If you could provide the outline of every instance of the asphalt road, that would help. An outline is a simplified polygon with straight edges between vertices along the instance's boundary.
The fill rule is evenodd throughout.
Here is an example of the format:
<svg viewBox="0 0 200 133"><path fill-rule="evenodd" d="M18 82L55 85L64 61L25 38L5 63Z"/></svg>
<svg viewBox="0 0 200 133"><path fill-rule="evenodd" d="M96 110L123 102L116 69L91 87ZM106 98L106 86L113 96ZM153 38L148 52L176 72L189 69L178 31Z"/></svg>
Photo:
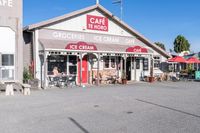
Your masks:
<svg viewBox="0 0 200 133"><path fill-rule="evenodd" d="M24 96L21 94L17 94L14 96L5 97L1 92L0 97L0 133L200 133L200 82L159 82L154 84L144 83L136 83L129 85L115 85L98 87L72 88L67 88L63 89L53 88L46 90L32 92L31 96Z"/></svg>

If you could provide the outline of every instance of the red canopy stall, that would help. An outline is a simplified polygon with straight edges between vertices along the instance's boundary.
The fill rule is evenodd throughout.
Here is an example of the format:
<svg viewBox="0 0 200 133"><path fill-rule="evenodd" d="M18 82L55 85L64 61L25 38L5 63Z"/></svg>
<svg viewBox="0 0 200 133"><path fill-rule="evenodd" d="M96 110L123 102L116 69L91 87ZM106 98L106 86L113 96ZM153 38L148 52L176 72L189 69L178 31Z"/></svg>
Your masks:
<svg viewBox="0 0 200 133"><path fill-rule="evenodd" d="M190 64L197 64L197 71L199 67L198 64L200 63L200 59L199 61L196 57L191 57L187 59L187 63ZM193 66L194 68L194 65Z"/></svg>
<svg viewBox="0 0 200 133"><path fill-rule="evenodd" d="M194 63L200 63L200 61L195 57L191 57L187 59L187 63L191 64Z"/></svg>
<svg viewBox="0 0 200 133"><path fill-rule="evenodd" d="M170 62L182 63L186 63L186 61L183 57L179 56L176 56L176 57L171 58L167 61Z"/></svg>
<svg viewBox="0 0 200 133"><path fill-rule="evenodd" d="M168 62L173 63L186 63L186 61L183 57L179 56L178 56L168 59ZM173 64L173 68L177 68L174 66L176 64ZM181 70L181 64L179 69Z"/></svg>

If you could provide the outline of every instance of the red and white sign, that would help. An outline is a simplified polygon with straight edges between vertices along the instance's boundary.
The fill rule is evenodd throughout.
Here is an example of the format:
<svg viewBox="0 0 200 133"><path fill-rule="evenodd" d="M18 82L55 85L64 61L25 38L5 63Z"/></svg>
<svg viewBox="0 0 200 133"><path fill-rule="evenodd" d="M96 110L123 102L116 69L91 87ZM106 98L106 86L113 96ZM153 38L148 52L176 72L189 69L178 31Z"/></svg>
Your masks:
<svg viewBox="0 0 200 133"><path fill-rule="evenodd" d="M104 31L108 31L108 18L104 17L89 15L87 15L87 29L92 30Z"/></svg>
<svg viewBox="0 0 200 133"><path fill-rule="evenodd" d="M76 43L71 43L66 46L65 49L72 50L83 50L96 51L97 49L95 45L93 44L88 44L84 42L80 42Z"/></svg>
<svg viewBox="0 0 200 133"><path fill-rule="evenodd" d="M130 52L141 53L148 53L148 50L147 49L140 46L133 46L135 47L130 47L126 49L126 52Z"/></svg>

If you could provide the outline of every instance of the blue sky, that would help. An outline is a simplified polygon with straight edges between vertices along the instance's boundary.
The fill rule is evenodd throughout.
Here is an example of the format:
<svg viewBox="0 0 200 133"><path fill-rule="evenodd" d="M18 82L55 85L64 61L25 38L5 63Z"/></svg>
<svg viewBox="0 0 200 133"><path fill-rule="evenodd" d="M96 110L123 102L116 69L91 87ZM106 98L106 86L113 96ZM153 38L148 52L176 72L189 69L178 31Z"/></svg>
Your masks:
<svg viewBox="0 0 200 133"><path fill-rule="evenodd" d="M192 51L196 52L200 51L200 10L199 6L200 4L200 0L123 0L123 21L138 31L146 37L153 42L161 42L165 44L167 50L169 51L170 48L173 49L173 42L176 36L180 34L186 37L186 39L190 42ZM65 14L77 10L90 6L95 4L96 0L24 0L24 26L35 23ZM120 17L120 5L113 5L112 2L114 0L100 0L100 4L103 6L115 15Z"/></svg>

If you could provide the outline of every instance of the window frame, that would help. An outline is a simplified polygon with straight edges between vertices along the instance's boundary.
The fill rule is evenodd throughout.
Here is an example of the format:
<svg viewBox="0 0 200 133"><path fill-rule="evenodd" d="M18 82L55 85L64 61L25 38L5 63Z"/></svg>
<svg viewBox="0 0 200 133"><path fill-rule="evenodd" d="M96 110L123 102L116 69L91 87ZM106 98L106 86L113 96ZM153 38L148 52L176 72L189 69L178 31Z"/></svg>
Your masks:
<svg viewBox="0 0 200 133"><path fill-rule="evenodd" d="M153 56L154 62L154 65L153 63L154 68L160 68L161 64L161 57L162 56L157 55Z"/></svg>
<svg viewBox="0 0 200 133"><path fill-rule="evenodd" d="M1 54L1 66L6 67L6 66L10 66L11 67L15 65L15 60L14 62L15 59L14 54L8 54L10 53L6 54L2 53L4 54ZM3 59L3 57L7 55L8 56L6 60L5 58ZM9 61L5 63L6 62L4 60ZM13 61L10 60L11 58L12 60ZM12 59L11 57L12 55Z"/></svg>
<svg viewBox="0 0 200 133"><path fill-rule="evenodd" d="M116 65L117 67L116 62L116 56L103 56L103 69L116 69ZM105 67L105 58L108 58L108 67ZM114 63L114 67L112 67L112 63ZM111 61L114 60L114 62Z"/></svg>
<svg viewBox="0 0 200 133"><path fill-rule="evenodd" d="M15 80L15 53L0 53L0 80ZM3 56L6 55L12 55L13 57L13 62L10 64L3 64ZM3 77L3 71L10 71L8 72L12 71L12 77Z"/></svg>

